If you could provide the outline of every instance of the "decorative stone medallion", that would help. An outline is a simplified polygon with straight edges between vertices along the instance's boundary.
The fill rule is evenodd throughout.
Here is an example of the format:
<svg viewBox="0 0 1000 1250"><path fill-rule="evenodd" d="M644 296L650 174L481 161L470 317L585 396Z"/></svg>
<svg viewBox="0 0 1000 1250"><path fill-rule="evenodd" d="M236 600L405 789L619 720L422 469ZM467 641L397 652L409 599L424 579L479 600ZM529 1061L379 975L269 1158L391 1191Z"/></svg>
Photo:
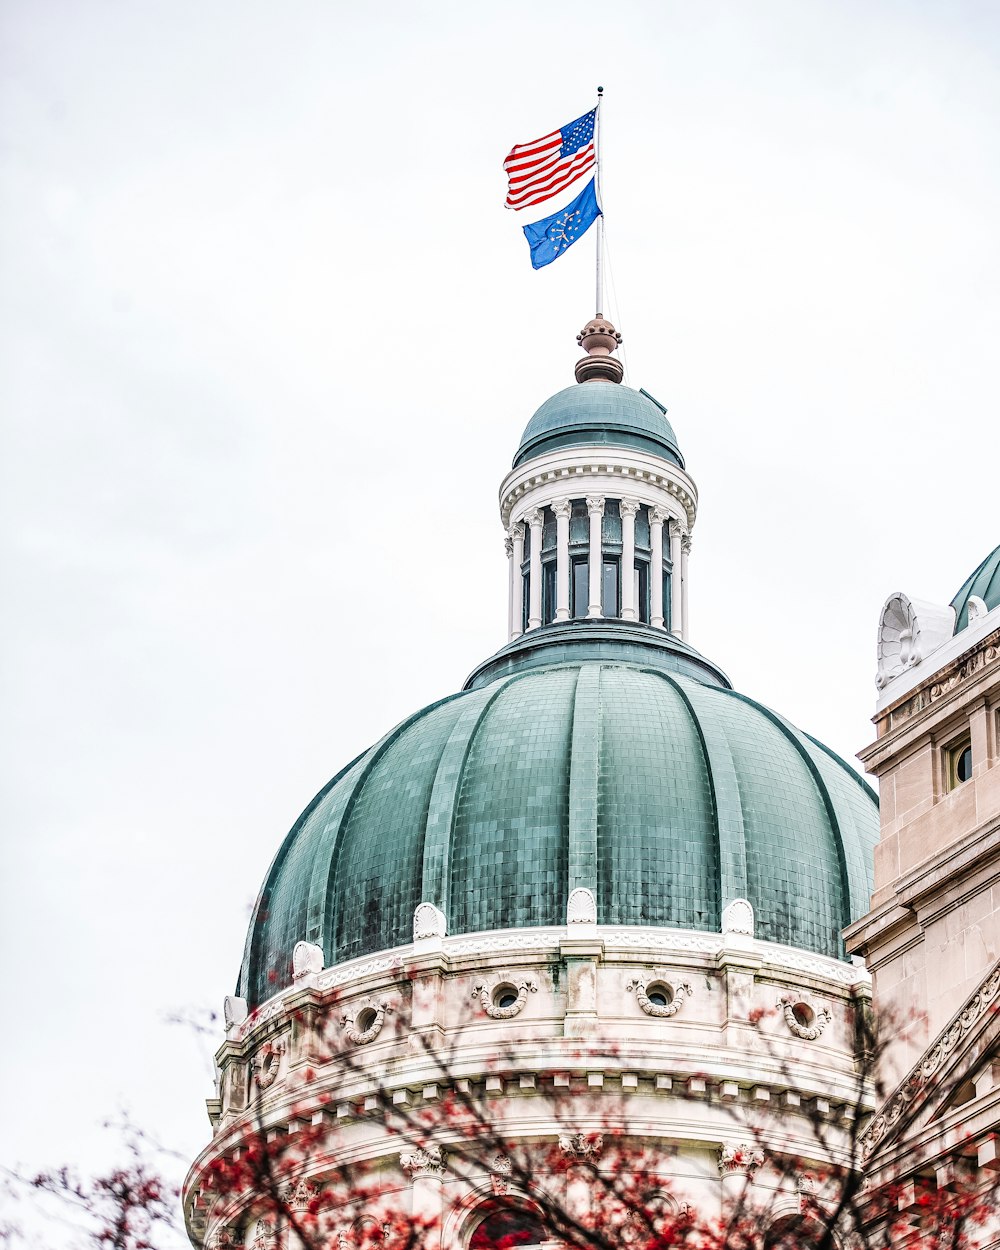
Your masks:
<svg viewBox="0 0 1000 1250"><path fill-rule="evenodd" d="M786 994L777 999L777 1006L782 1010L784 1021L793 1035L803 1040L812 1041L818 1039L832 1019L832 1014L825 1006L817 1010L803 995Z"/></svg>
<svg viewBox="0 0 1000 1250"><path fill-rule="evenodd" d="M521 975L513 976L502 974L489 983L477 983L472 990L473 997L478 997L483 1011L492 1019L503 1020L511 1019L519 1014L523 1008L529 993L537 992L537 984L533 978Z"/></svg>
<svg viewBox="0 0 1000 1250"><path fill-rule="evenodd" d="M686 982L672 983L662 978L657 977L648 979L633 978L628 981L625 989L629 992L634 991L639 1007L648 1016L664 1018L671 1017L677 1013L683 1005L685 998L692 995L692 986Z"/></svg>
<svg viewBox="0 0 1000 1250"><path fill-rule="evenodd" d="M265 1042L258 1050L253 1059L254 1080L260 1090L266 1090L273 1084L278 1074L280 1062L280 1056L285 1052L286 1044L284 1039L279 1039L273 1042Z"/></svg>
<svg viewBox="0 0 1000 1250"><path fill-rule="evenodd" d="M345 1037L355 1045L359 1046L368 1044L377 1038L382 1029L386 1012L392 1009L388 999L375 1000L369 997L345 1012L342 1021Z"/></svg>

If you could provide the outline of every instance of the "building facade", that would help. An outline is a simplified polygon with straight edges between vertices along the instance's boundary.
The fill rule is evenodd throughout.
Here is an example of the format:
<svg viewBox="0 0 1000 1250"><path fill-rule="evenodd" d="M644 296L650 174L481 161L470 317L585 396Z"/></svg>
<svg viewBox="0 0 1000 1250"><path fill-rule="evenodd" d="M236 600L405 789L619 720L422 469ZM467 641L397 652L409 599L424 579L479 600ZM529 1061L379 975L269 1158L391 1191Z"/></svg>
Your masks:
<svg viewBox="0 0 1000 1250"><path fill-rule="evenodd" d="M586 1212L602 1167L620 1170L623 1147L654 1176L667 1209L688 1206L710 1221L752 1182L769 1227L801 1217L812 1170L851 1165L858 1116L875 1108L856 1054L856 1021L872 990L864 963L848 956L840 934L868 912L879 820L874 793L830 750L733 688L722 670L693 647L688 628L688 569L698 496L665 410L648 392L623 386L614 327L598 316L583 329L575 383L544 402L527 424L499 497L508 560L509 606L504 646L475 669L461 691L413 714L335 776L309 804L277 852L254 909L236 994L228 999L210 1141L189 1172L183 1203L195 1244L274 1247L284 1235L260 1193L212 1182L255 1143L310 1142L297 1158L294 1192L308 1202L340 1168L358 1166L371 1184L370 1211L324 1210L330 1236L356 1236L359 1221L402 1209L422 1218L444 1246L467 1250L503 1202L530 1214L537 1195L511 1156L537 1159L530 1176L574 1211Z"/></svg>
<svg viewBox="0 0 1000 1250"><path fill-rule="evenodd" d="M881 836L875 851L874 891L869 912L846 931L847 949L864 956L873 977L875 1006L892 1038L887 1050L886 1095L861 1144L867 1173L874 1188L898 1187L901 1211L957 1184L995 1191L1000 1184L1000 698L1000 551L998 547L976 568L949 605L934 605L897 593L888 598L879 622L876 739L860 756L878 780L881 800Z"/></svg>

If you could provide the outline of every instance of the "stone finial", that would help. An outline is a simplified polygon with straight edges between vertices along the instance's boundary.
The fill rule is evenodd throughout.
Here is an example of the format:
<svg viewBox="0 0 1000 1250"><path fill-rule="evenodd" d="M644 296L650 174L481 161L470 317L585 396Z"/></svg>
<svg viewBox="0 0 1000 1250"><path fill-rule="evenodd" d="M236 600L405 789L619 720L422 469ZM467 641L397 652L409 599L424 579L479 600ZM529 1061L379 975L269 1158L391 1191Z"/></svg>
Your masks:
<svg viewBox="0 0 1000 1250"><path fill-rule="evenodd" d="M324 954L321 946L303 940L296 943L293 950L293 981L297 982L308 976L316 974L323 970L324 962Z"/></svg>
<svg viewBox="0 0 1000 1250"><path fill-rule="evenodd" d="M446 917L437 907L428 902L421 902L415 910L413 932L414 942L433 938L443 938L446 934Z"/></svg>
<svg viewBox="0 0 1000 1250"><path fill-rule="evenodd" d="M567 925L596 925L597 921L596 901L592 892L588 888L578 887L570 892L567 907Z"/></svg>
<svg viewBox="0 0 1000 1250"><path fill-rule="evenodd" d="M224 997L223 1011L224 1027L227 1032L243 1023L248 1017L248 1005L246 999L233 996Z"/></svg>
<svg viewBox="0 0 1000 1250"><path fill-rule="evenodd" d="M622 341L622 335L601 314L587 323L577 339L588 355L578 360L575 366L576 382L598 381L620 383L624 373L623 364L611 355Z"/></svg>
<svg viewBox="0 0 1000 1250"><path fill-rule="evenodd" d="M723 934L736 934L752 938L754 934L754 912L751 904L745 899L738 898L731 901L724 910L722 916L722 928Z"/></svg>

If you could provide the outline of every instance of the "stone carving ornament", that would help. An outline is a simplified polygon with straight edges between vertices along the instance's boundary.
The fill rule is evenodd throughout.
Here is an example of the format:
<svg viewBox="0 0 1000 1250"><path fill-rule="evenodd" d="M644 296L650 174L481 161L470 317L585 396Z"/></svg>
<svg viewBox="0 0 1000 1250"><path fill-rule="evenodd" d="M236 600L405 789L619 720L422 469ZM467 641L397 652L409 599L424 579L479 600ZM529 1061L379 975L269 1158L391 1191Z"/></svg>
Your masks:
<svg viewBox="0 0 1000 1250"><path fill-rule="evenodd" d="M739 1143L727 1142L721 1146L719 1163L720 1171L723 1175L741 1173L749 1177L764 1163L764 1151L754 1143L741 1142Z"/></svg>
<svg viewBox="0 0 1000 1250"><path fill-rule="evenodd" d="M567 925L582 924L596 925L597 919L596 902L592 891L586 888L581 887L573 889L569 896L567 906Z"/></svg>
<svg viewBox="0 0 1000 1250"><path fill-rule="evenodd" d="M323 971L324 957L322 948L316 944L304 941L298 941L293 948L293 981L297 982L310 975L314 975Z"/></svg>
<svg viewBox="0 0 1000 1250"><path fill-rule="evenodd" d="M561 1134L559 1140L559 1147L563 1154L583 1160L595 1160L603 1153L603 1136L599 1134L591 1136L579 1132L574 1134Z"/></svg>
<svg viewBox="0 0 1000 1250"><path fill-rule="evenodd" d="M510 1157L500 1152L494 1158L491 1165L491 1179L494 1196L506 1196L508 1192L512 1170L512 1163Z"/></svg>
<svg viewBox="0 0 1000 1250"><path fill-rule="evenodd" d="M933 1081L938 1070L959 1044L985 1015L996 1010L994 1002L1000 995L1000 968L995 968L979 988L956 1018L910 1072L890 1100L886 1109L876 1115L860 1141L862 1162L867 1162L881 1141L893 1133L905 1111Z"/></svg>
<svg viewBox="0 0 1000 1250"><path fill-rule="evenodd" d="M259 1048L253 1060L254 1079L259 1089L266 1090L273 1084L277 1076L280 1064L280 1056L284 1053L286 1046L285 1039L280 1039L274 1042L266 1042Z"/></svg>
<svg viewBox="0 0 1000 1250"><path fill-rule="evenodd" d="M817 1010L800 995L785 994L777 1000L777 1007L782 1010L784 1020L789 1030L797 1037L803 1040L812 1041L818 1039L832 1019L831 1011L825 1006Z"/></svg>
<svg viewBox="0 0 1000 1250"><path fill-rule="evenodd" d="M418 941L433 938L443 938L446 934L446 919L443 913L435 906L428 902L422 902L415 908L413 931L414 941Z"/></svg>
<svg viewBox="0 0 1000 1250"><path fill-rule="evenodd" d="M635 991L638 1005L645 1014L652 1017L667 1018L676 1014L683 1005L685 998L691 996L692 988L689 983L683 982L674 984L659 978L642 979L634 978L628 981L626 988L628 992ZM661 996L666 998L666 1002L662 1004L651 1000L648 994L647 989L655 990L662 986Z"/></svg>
<svg viewBox="0 0 1000 1250"><path fill-rule="evenodd" d="M384 998L377 1001L370 997L346 1011L342 1019L344 1034L349 1041L358 1046L368 1044L377 1038L382 1029L386 1012L391 1010L391 1004Z"/></svg>
<svg viewBox="0 0 1000 1250"><path fill-rule="evenodd" d="M445 1165L444 1157L440 1147L436 1145L419 1148L413 1152L401 1154L400 1161L401 1168L415 1179L422 1177L432 1177L439 1178L443 1177Z"/></svg>
<svg viewBox="0 0 1000 1250"><path fill-rule="evenodd" d="M473 997L478 997L483 1010L491 1019L502 1020L512 1019L520 1013L526 1003L528 995L537 991L537 985L534 979L526 976L512 977L502 975L491 983L477 983L473 990Z"/></svg>

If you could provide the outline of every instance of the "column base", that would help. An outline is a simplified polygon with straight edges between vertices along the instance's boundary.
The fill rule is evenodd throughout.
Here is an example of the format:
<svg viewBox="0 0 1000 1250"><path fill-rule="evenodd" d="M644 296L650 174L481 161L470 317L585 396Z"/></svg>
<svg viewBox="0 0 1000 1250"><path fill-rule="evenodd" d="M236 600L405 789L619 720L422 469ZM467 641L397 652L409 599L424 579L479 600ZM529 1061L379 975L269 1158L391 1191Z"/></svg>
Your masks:
<svg viewBox="0 0 1000 1250"><path fill-rule="evenodd" d="M570 619L569 608L559 608L556 613L555 620L558 621L567 621Z"/></svg>
<svg viewBox="0 0 1000 1250"><path fill-rule="evenodd" d="M653 616L650 623L652 627L656 628L663 629L665 624L663 616Z"/></svg>
<svg viewBox="0 0 1000 1250"><path fill-rule="evenodd" d="M589 605L588 610L587 619L603 619L603 614L600 605Z"/></svg>
<svg viewBox="0 0 1000 1250"><path fill-rule="evenodd" d="M621 619L632 622L636 622L638 619L638 612L633 608L623 608L621 614Z"/></svg>
<svg viewBox="0 0 1000 1250"><path fill-rule="evenodd" d="M529 631L540 627L542 623L541 618L529 618L528 627Z"/></svg>

